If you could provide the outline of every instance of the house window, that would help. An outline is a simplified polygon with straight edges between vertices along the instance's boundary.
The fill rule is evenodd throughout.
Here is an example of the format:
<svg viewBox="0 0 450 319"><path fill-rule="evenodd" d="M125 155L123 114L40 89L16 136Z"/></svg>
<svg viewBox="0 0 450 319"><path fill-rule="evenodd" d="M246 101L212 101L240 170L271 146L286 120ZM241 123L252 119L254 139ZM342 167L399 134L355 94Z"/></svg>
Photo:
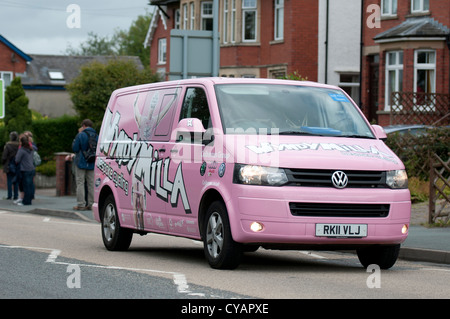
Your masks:
<svg viewBox="0 0 450 319"><path fill-rule="evenodd" d="M284 0L275 0L275 16L274 35L274 39L277 40L283 40L284 36Z"/></svg>
<svg viewBox="0 0 450 319"><path fill-rule="evenodd" d="M186 30L187 30L188 24L188 8L187 4L184 4L183 7L183 29Z"/></svg>
<svg viewBox="0 0 450 319"><path fill-rule="evenodd" d="M224 0L224 6L223 10L224 14L223 19L223 43L227 43L228 41L228 25L229 7L229 0Z"/></svg>
<svg viewBox="0 0 450 319"><path fill-rule="evenodd" d="M4 88L5 88L10 85L13 79L13 73L11 72L0 71L0 79L2 79L4 84Z"/></svg>
<svg viewBox="0 0 450 319"><path fill-rule="evenodd" d="M415 51L414 64L414 91L418 93L435 93L435 85L436 55L435 51L419 50ZM418 95L417 100L415 104L421 106L425 105L432 98L426 95Z"/></svg>
<svg viewBox="0 0 450 319"><path fill-rule="evenodd" d="M358 73L340 73L339 87L340 87L354 100L356 104L359 104L360 99L359 94L360 80L359 76L360 77Z"/></svg>
<svg viewBox="0 0 450 319"><path fill-rule="evenodd" d="M429 0L411 0L411 12L413 13L428 12L429 10Z"/></svg>
<svg viewBox="0 0 450 319"><path fill-rule="evenodd" d="M178 9L176 9L174 15L174 29L180 29L180 21L181 17L180 14L180 10Z"/></svg>
<svg viewBox="0 0 450 319"><path fill-rule="evenodd" d="M257 5L256 0L242 0L242 5L243 27L243 42L256 42L257 26Z"/></svg>
<svg viewBox="0 0 450 319"><path fill-rule="evenodd" d="M190 30L195 30L195 5L192 1L190 4Z"/></svg>
<svg viewBox="0 0 450 319"><path fill-rule="evenodd" d="M213 27L213 2L209 1L204 1L206 2L202 2L201 18L202 22L202 30L212 31Z"/></svg>
<svg viewBox="0 0 450 319"><path fill-rule="evenodd" d="M158 40L158 64L165 64L166 62L166 39L164 38Z"/></svg>
<svg viewBox="0 0 450 319"><path fill-rule="evenodd" d="M231 0L232 7L231 16L231 42L234 43L235 43L235 35L236 17L236 0Z"/></svg>
<svg viewBox="0 0 450 319"><path fill-rule="evenodd" d="M385 110L389 111L391 103L391 96L392 92L397 92L402 91L403 87L403 51L392 51L386 53L386 77L385 100Z"/></svg>
<svg viewBox="0 0 450 319"><path fill-rule="evenodd" d="M381 15L384 16L393 16L397 15L397 0L382 0L381 3Z"/></svg>

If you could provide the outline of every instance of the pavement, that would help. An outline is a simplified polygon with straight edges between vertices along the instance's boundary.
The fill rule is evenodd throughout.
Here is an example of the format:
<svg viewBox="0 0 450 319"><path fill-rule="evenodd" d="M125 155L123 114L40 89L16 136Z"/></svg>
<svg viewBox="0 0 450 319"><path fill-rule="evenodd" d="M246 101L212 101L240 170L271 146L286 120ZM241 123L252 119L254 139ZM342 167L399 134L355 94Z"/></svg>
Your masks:
<svg viewBox="0 0 450 319"><path fill-rule="evenodd" d="M428 220L428 203L412 204L411 222L408 237L401 247L399 258L407 260L450 264L450 227L425 227ZM18 206L11 200L1 199L6 197L6 190L0 188L0 210L20 212L84 220L88 222L95 222L92 211L76 211L72 209L76 204L76 196L56 196L56 189L36 189L35 199L33 200L32 205L26 206Z"/></svg>

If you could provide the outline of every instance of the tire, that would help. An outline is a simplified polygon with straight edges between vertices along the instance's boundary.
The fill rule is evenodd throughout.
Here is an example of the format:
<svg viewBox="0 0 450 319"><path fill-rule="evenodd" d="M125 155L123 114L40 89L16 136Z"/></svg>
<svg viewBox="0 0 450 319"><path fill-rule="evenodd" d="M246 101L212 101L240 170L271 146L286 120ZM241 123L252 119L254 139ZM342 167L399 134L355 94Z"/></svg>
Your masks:
<svg viewBox="0 0 450 319"><path fill-rule="evenodd" d="M128 249L132 241L133 231L130 229L120 227L120 222L118 217L118 213L113 195L111 193L106 199L102 208L102 219L101 223L102 227L102 237L104 245L108 250L113 251L123 251Z"/></svg>
<svg viewBox="0 0 450 319"><path fill-rule="evenodd" d="M203 232L204 252L210 266L216 269L235 269L240 264L243 252L242 245L235 242L232 238L229 220L225 205L221 201L216 201L211 204L206 214Z"/></svg>
<svg viewBox="0 0 450 319"><path fill-rule="evenodd" d="M396 245L384 246L374 246L363 248L357 249L357 255L360 261L364 268L366 268L372 264L376 264L382 269L388 269L392 267L395 263L398 257L400 249L400 244Z"/></svg>

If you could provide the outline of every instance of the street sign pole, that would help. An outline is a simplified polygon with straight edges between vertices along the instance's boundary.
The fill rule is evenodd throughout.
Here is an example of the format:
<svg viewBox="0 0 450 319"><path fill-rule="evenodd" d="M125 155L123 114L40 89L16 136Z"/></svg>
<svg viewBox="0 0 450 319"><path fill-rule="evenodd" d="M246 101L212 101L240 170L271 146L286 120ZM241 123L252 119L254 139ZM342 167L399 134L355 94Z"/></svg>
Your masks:
<svg viewBox="0 0 450 319"><path fill-rule="evenodd" d="M212 64L213 62L212 71L212 76L219 76L220 54L219 32L219 0L214 0L213 5L213 49L213 55L212 60L213 58Z"/></svg>
<svg viewBox="0 0 450 319"><path fill-rule="evenodd" d="M0 119L3 119L5 115L5 95L4 86L4 82L1 78L0 80Z"/></svg>

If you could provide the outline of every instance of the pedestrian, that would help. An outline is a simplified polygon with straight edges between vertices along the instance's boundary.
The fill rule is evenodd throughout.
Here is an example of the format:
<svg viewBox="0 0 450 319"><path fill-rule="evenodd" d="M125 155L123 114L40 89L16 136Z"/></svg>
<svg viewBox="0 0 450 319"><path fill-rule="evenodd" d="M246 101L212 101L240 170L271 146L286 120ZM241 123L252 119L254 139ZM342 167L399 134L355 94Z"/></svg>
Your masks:
<svg viewBox="0 0 450 319"><path fill-rule="evenodd" d="M2 156L2 162L4 171L7 175L7 199L18 200L18 180L17 176L18 172L17 166L15 161L15 157L19 148L18 133L14 131L12 131L9 136L11 140L6 143Z"/></svg>
<svg viewBox="0 0 450 319"><path fill-rule="evenodd" d="M33 161L33 151L32 147L28 138L24 133L20 137L20 143L18 151L16 155L15 160L20 170L21 181L24 194L22 201L17 202L18 205L31 205L33 196L34 185L33 184L33 174L35 169Z"/></svg>
<svg viewBox="0 0 450 319"><path fill-rule="evenodd" d="M95 130L92 128L93 122L88 119L83 120L76 136L72 144L72 148L75 154L73 165L75 166L76 187L77 199L77 206L72 207L75 210L90 210L92 207L94 196L94 170L95 162L88 162L86 159L84 153L90 148L89 142L90 136L94 136L97 141L98 136ZM85 187L85 183L87 186L87 196L84 195L86 194Z"/></svg>
<svg viewBox="0 0 450 319"><path fill-rule="evenodd" d="M34 142L33 139L33 135L31 131L25 131L23 134L27 136L29 140L30 145L32 148L34 152L36 152L38 151L38 147L37 146ZM34 168L33 173L33 182L32 199L36 198L35 197L35 189L34 178L36 175L36 171ZM33 162L35 165L34 160L34 156L33 158Z"/></svg>

